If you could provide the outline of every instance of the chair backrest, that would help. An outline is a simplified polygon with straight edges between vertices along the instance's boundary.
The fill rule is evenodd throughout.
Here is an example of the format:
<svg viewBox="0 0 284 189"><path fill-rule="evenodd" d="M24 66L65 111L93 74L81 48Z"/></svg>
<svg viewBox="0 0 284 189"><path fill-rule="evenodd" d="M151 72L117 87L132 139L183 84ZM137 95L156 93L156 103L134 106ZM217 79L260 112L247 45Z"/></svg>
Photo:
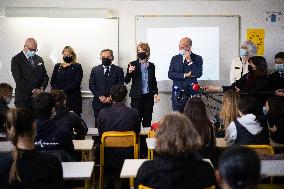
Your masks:
<svg viewBox="0 0 284 189"><path fill-rule="evenodd" d="M156 136L156 132L154 131L149 131L148 134L148 138L155 138Z"/></svg>
<svg viewBox="0 0 284 189"><path fill-rule="evenodd" d="M138 147L136 143L136 133L132 131L107 131L109 132L104 132L101 138L101 146L104 147L119 147L123 148L132 147L134 148L134 157L135 159L138 158Z"/></svg>
<svg viewBox="0 0 284 189"><path fill-rule="evenodd" d="M104 183L103 179L104 177L104 148L106 147L110 148L114 147L123 148L133 147L134 155L134 159L138 159L138 146L136 142L136 133L132 131L109 131L103 133L101 138L100 153L100 175L99 188L102 189L103 189ZM132 184L133 182L133 177L132 179Z"/></svg>
<svg viewBox="0 0 284 189"><path fill-rule="evenodd" d="M139 184L138 189L153 189L153 188L142 185L140 185Z"/></svg>
<svg viewBox="0 0 284 189"><path fill-rule="evenodd" d="M272 146L268 145L244 145L246 146L253 149L260 155L274 155L275 153L274 148Z"/></svg>

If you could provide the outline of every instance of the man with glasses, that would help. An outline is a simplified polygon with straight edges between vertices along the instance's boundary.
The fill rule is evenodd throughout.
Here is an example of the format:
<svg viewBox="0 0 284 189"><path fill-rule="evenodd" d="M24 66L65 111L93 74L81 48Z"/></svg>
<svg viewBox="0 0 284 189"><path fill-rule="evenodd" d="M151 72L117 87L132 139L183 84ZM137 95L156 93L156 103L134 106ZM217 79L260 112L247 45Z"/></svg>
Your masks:
<svg viewBox="0 0 284 189"><path fill-rule="evenodd" d="M48 84L49 77L48 77L46 69L44 65L44 61L40 56L36 55L37 49L37 44L36 40L32 38L28 38L25 42L24 49L19 53L12 58L11 63L11 68L12 74L16 84L15 95L15 106L20 107L32 109L32 97L33 97L44 91Z"/></svg>

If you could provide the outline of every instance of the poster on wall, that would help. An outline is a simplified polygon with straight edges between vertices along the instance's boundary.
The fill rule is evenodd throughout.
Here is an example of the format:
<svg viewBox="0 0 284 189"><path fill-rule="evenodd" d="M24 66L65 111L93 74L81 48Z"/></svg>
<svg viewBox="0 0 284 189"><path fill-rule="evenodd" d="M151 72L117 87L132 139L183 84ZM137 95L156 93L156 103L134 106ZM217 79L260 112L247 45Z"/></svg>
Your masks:
<svg viewBox="0 0 284 189"><path fill-rule="evenodd" d="M252 42L257 46L258 50L257 56L258 55L263 56L264 54L264 46L265 30L263 29L247 29L247 34L246 36L247 40Z"/></svg>
<svg viewBox="0 0 284 189"><path fill-rule="evenodd" d="M281 21L282 19L283 21L282 15L283 17L283 12L279 11L268 11L266 12L265 21L267 23L276 23Z"/></svg>

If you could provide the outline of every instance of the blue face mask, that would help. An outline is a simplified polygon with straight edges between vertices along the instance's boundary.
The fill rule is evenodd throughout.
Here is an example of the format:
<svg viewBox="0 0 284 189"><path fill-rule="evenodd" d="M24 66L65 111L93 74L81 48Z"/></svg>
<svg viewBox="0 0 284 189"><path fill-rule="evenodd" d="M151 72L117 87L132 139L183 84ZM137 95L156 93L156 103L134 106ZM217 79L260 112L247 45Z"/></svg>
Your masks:
<svg viewBox="0 0 284 189"><path fill-rule="evenodd" d="M268 109L265 105L263 108L263 114L266 115L267 115L268 111Z"/></svg>
<svg viewBox="0 0 284 189"><path fill-rule="evenodd" d="M240 52L240 57L245 57L247 54L247 50L246 49L242 49L241 47Z"/></svg>
<svg viewBox="0 0 284 189"><path fill-rule="evenodd" d="M275 70L280 72L284 72L284 64L275 64Z"/></svg>
<svg viewBox="0 0 284 189"><path fill-rule="evenodd" d="M35 55L35 53L37 52L33 51L28 50L28 52L27 50L25 54L29 57L29 58Z"/></svg>

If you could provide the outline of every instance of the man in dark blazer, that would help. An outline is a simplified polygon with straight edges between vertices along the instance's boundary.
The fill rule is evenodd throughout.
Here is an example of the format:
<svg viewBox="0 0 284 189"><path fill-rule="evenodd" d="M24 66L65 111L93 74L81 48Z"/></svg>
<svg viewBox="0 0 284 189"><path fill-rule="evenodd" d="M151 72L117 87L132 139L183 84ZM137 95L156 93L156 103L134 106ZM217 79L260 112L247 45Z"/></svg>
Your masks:
<svg viewBox="0 0 284 189"><path fill-rule="evenodd" d="M191 52L192 40L187 37L180 39L179 46L179 54L172 57L169 69L168 74L169 79L173 80L172 99L172 107L174 111L184 112L183 111L187 99L196 94L196 93L192 88L192 84L197 82L197 78L202 77L203 63L202 57Z"/></svg>
<svg viewBox="0 0 284 189"><path fill-rule="evenodd" d="M92 105L94 111L95 123L95 127L97 127L97 118L99 113L101 109L111 106L112 102L111 98L110 97L110 90L113 85L122 84L124 83L124 73L122 68L118 66L112 64L113 59L114 59L113 55L113 51L109 49L104 49L103 51L102 49L100 56L101 56L102 64L94 67L91 72L89 83L89 87L94 96L93 100Z"/></svg>
<svg viewBox="0 0 284 189"><path fill-rule="evenodd" d="M41 92L47 87L49 78L47 74L46 68L45 68L43 59L39 56L35 54L37 51L37 44L36 40L32 38L28 38L25 42L24 48L22 51L12 58L11 64L11 68L12 74L16 84L15 95L15 107L22 107L32 109L32 98Z"/></svg>

